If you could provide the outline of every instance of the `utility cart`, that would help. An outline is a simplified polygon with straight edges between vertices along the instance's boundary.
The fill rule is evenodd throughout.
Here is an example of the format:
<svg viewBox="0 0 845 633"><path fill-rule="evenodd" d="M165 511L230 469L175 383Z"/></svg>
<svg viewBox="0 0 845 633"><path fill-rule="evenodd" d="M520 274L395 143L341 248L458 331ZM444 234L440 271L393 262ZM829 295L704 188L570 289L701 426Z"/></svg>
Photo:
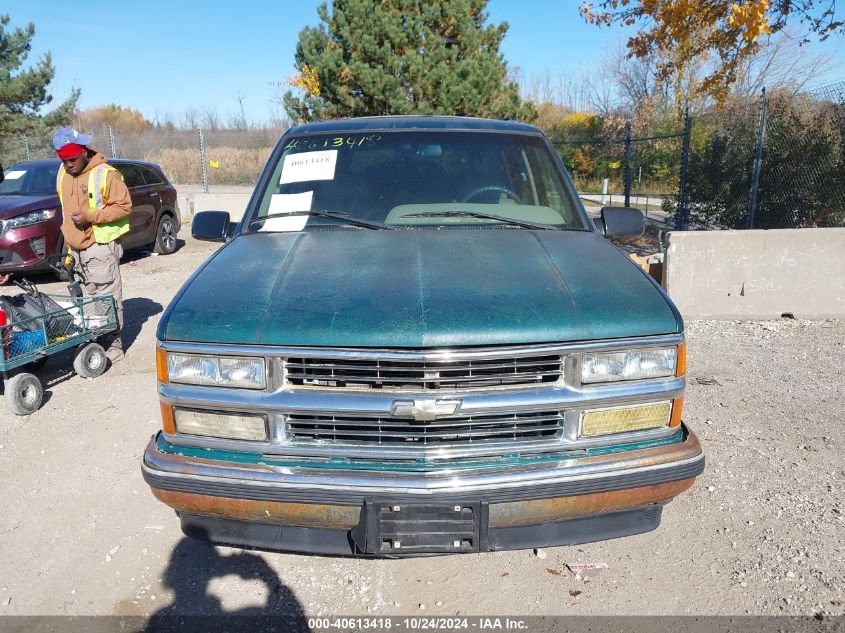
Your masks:
<svg viewBox="0 0 845 633"><path fill-rule="evenodd" d="M112 295L81 296L79 285L73 278L69 286L70 295L50 295L39 292L33 284L23 279L14 281L24 292L14 297L0 297L0 371L7 408L16 415L28 415L37 410L42 403L43 387L35 372L42 368L50 356L71 348L78 348L72 366L79 377L92 378L102 375L108 364L106 352L96 340L117 329L115 302Z"/></svg>

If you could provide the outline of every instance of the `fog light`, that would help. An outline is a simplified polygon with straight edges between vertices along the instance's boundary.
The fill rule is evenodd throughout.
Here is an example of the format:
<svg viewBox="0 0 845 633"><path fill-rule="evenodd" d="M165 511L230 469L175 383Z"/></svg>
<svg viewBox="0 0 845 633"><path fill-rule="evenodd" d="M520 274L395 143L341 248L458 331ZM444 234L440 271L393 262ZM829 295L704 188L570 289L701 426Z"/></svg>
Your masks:
<svg viewBox="0 0 845 633"><path fill-rule="evenodd" d="M667 426L670 418L671 402L662 402L636 406L619 407L586 411L582 413L579 436L590 437L634 431Z"/></svg>
<svg viewBox="0 0 845 633"><path fill-rule="evenodd" d="M222 414L176 409L174 412L176 432L186 434L231 439L255 441L267 441L268 437L265 421L263 417L232 414Z"/></svg>
<svg viewBox="0 0 845 633"><path fill-rule="evenodd" d="M32 251L35 256L39 258L43 258L46 251L44 238L35 238L30 240L30 246Z"/></svg>

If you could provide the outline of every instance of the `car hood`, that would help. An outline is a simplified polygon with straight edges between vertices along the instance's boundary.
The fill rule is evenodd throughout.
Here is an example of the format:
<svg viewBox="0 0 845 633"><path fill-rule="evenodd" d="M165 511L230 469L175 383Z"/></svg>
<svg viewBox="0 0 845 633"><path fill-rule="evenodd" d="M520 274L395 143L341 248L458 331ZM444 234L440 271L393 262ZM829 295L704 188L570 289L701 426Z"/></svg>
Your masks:
<svg viewBox="0 0 845 633"><path fill-rule="evenodd" d="M157 334L161 340L301 346L412 348L517 344L605 339L679 332L682 328L680 316L657 286L627 257L599 235L584 231L539 231L500 229L472 229L468 230L323 231L242 235L224 246L186 283L161 320Z"/></svg>
<svg viewBox="0 0 845 633"><path fill-rule="evenodd" d="M27 212L39 210L46 208L54 208L58 206L58 197L55 195L40 195L0 195L0 219L5 219L17 216Z"/></svg>

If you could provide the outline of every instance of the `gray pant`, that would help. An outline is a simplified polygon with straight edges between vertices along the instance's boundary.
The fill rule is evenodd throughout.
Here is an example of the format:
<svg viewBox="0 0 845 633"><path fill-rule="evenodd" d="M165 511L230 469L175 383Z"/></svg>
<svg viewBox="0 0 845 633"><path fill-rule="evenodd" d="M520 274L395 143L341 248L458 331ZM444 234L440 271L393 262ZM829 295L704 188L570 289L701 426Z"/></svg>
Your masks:
<svg viewBox="0 0 845 633"><path fill-rule="evenodd" d="M123 249L120 243L115 241L105 244L96 243L86 249L74 252L77 262L78 270L83 278L83 286L87 295L101 294L110 294L114 296L117 312L118 327L116 340L112 345L121 345L120 332L123 322L122 284L119 263L123 253Z"/></svg>

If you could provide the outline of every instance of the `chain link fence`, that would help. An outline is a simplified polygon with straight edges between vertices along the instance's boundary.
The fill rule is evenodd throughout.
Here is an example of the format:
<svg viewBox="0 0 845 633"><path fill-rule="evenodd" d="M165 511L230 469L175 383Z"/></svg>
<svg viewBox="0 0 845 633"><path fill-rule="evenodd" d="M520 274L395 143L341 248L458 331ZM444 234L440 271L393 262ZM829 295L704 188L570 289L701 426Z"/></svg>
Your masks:
<svg viewBox="0 0 845 633"><path fill-rule="evenodd" d="M283 128L199 130L159 129L137 133L114 131L107 127L85 131L93 134L92 147L111 158L125 158L153 162L160 165L170 180L179 187L196 192L220 191L249 192L255 184L275 144L284 132ZM0 162L6 167L19 162L56 157L49 138L0 138Z"/></svg>
<svg viewBox="0 0 845 633"><path fill-rule="evenodd" d="M206 192L229 188L234 191L242 189L250 190L254 185L272 149L284 130L280 128L260 129L190 130L175 130L157 131L138 134L115 133L115 144L118 157L143 159L159 164L174 184L192 186Z"/></svg>
<svg viewBox="0 0 845 633"><path fill-rule="evenodd" d="M804 93L763 93L758 101L736 104L700 115L693 121L686 187L678 195L679 207L686 211L678 222L695 229L795 228L845 226L845 81Z"/></svg>
<svg viewBox="0 0 845 633"><path fill-rule="evenodd" d="M13 164L26 161L50 158L55 158L55 153L52 147L50 140L38 137L31 137L24 136L20 137L10 137L0 138L0 163L6 168Z"/></svg>
<svg viewBox="0 0 845 633"><path fill-rule="evenodd" d="M758 104L751 102L732 104L722 110L714 110L699 115L691 122L690 149L687 168L678 193L678 205L675 224L677 229L712 229L745 227L752 177L753 158L755 149L755 137L759 115Z"/></svg>
<svg viewBox="0 0 845 633"><path fill-rule="evenodd" d="M766 112L758 208L750 207L749 227L762 228L819 227L845 226L845 81L790 98L783 95L764 96Z"/></svg>
<svg viewBox="0 0 845 633"><path fill-rule="evenodd" d="M623 135L619 138L603 139L554 139L553 143L572 177L577 190L588 211L596 215L602 206L631 206L641 209L649 220L661 224L672 223L682 160L684 131L635 137L631 133L630 125L626 125Z"/></svg>

